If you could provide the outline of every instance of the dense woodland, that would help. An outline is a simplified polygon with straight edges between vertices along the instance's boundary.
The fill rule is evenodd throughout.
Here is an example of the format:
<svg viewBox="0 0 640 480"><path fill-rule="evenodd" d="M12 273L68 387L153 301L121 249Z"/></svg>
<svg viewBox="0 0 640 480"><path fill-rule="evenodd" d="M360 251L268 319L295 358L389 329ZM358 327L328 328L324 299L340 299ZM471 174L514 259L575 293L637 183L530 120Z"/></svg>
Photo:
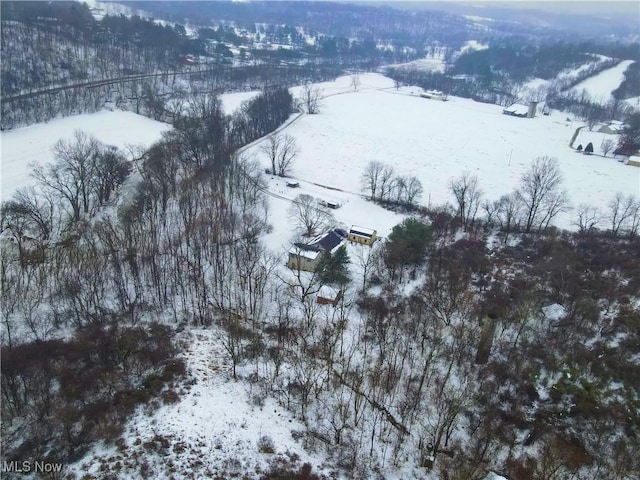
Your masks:
<svg viewBox="0 0 640 480"><path fill-rule="evenodd" d="M100 477L202 478L196 451L160 433L151 441L128 446L122 432L138 405L149 415L159 406L177 403L192 384L184 361L186 348L173 338L187 329L214 331L230 367L229 378L250 385L256 404L272 397L302 422L305 430L293 432L304 449L323 453L336 475L363 479L383 477L385 472L409 464L422 474L433 468L445 480L482 480L490 469L515 480L627 480L639 478L640 386L637 380L640 326L640 202L636 197L613 194L605 212L583 204L574 209L576 232L557 231L552 220L569 206L555 159L535 158L516 190L495 201L487 200L476 177L464 172L449 185L456 204L426 209L419 205L424 190L416 178L399 175L386 165L373 162L362 174L362 193L372 201L413 214L373 247L362 246L350 259L343 249L326 258L315 273L282 269L282 259L263 244L262 236L270 230L264 171L256 161L242 153L242 147L280 127L294 113L323 114L311 84L294 100L285 85L332 73L256 65L235 69L227 65L208 77L199 77L177 95L179 76L168 71L154 79L93 89L64 90L51 108L51 116L100 108L107 93L138 112L171 122L174 128L147 151L123 151L104 145L82 132L55 145L53 162L34 169L37 187L21 190L1 207L0 293L2 332L2 461L21 460L26 456L70 463L79 460L97 441L116 446L118 459L102 465ZM104 53L149 73L171 68L176 57L193 47L178 27L154 27L144 20L106 17L98 23L73 4L55 3L32 24L31 3L3 4L3 42L19 75L8 83L11 93L113 75L94 63L100 28L121 32L123 42L106 43ZM30 39L23 48L45 51L45 45L66 45L72 65L85 65L67 76L36 78L14 38ZM327 207L304 208L304 198L292 203L291 219L302 233L314 234L332 221ZM214 92L229 85L246 85L257 80L262 93L229 117ZM292 458L250 478L328 478ZM278 134L264 144L273 151L273 172L284 176L296 144ZM524 79L536 67L552 75L562 67L543 49L544 66L528 58L513 68ZM26 101L11 120L17 124L33 122L50 104ZM325 284L346 292L334 308L317 305L316 292ZM209 474L215 479L253 474L228 464ZM456 68L480 69L492 51L470 59L460 58ZM623 140L639 143L638 115L630 118ZM182 472L166 460L171 453L195 459ZM166 36L167 48L136 37L132 32ZM565 61L584 61L584 53L567 46ZM275 449L267 434L257 447L265 453ZM49 65L45 54L32 57Z"/></svg>

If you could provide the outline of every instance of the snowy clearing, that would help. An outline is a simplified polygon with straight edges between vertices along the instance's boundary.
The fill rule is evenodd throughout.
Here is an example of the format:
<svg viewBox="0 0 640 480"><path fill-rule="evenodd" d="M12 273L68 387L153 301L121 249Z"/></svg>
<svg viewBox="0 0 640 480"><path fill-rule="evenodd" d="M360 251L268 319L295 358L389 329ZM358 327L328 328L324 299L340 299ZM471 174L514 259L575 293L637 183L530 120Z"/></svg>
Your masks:
<svg viewBox="0 0 640 480"><path fill-rule="evenodd" d="M234 113L242 104L244 102L252 99L260 93L260 91L249 91L245 92L239 92L223 94L219 96L222 103L223 109L226 115L230 115Z"/></svg>
<svg viewBox="0 0 640 480"><path fill-rule="evenodd" d="M631 63L635 63L631 60L625 60L616 66L606 70L577 84L573 89L581 94L584 89L594 102L605 104L611 99L611 92L620 86L624 78L624 73Z"/></svg>
<svg viewBox="0 0 640 480"><path fill-rule="evenodd" d="M129 145L141 145L146 148L160 139L163 132L170 130L171 126L130 112L122 111L103 111L92 114L84 114L55 120L0 133L1 153L1 186L0 199L7 200L18 188L33 184L30 174L30 162L45 163L53 160L52 148L59 139L70 139L76 130L82 130L94 136L103 143L123 148Z"/></svg>
<svg viewBox="0 0 640 480"><path fill-rule="evenodd" d="M461 54L469 52L484 50L488 49L489 45L483 44L475 40L471 40L466 42L460 51Z"/></svg>
<svg viewBox="0 0 640 480"><path fill-rule="evenodd" d="M436 55L432 57L426 57L405 63L397 64L386 66L383 68L387 68L391 67L406 70L410 70L445 73L445 65L443 55Z"/></svg>
<svg viewBox="0 0 640 480"><path fill-rule="evenodd" d="M537 156L557 156L565 181L565 187L574 206L584 203L603 209L616 192L640 195L640 169L624 165L611 158L579 155L568 146L572 136L583 123L567 121L566 115L556 112L549 117L540 115L532 119L513 118L502 114L502 107L454 97L447 102L427 100L414 95L389 89L391 80L378 74L368 74L361 77L363 87L359 91L325 98L321 114L305 116L285 130L295 138L300 150L292 175L298 179L356 193L360 192L360 177L367 163L374 160L393 166L397 174L418 176L424 186L423 204L432 206L454 201L447 184L467 170L477 176L487 198L493 200L515 189L521 176ZM563 228L572 228L573 219L570 212L558 217L556 224ZM348 83L348 76L338 79L334 88L325 88L325 95ZM267 166L266 160L254 146L246 153L255 155Z"/></svg>
<svg viewBox="0 0 640 480"><path fill-rule="evenodd" d="M351 225L356 224L376 229L379 237L387 237L394 226L402 222L405 216L385 209L364 199L356 192L349 192L332 190L312 183L302 181L299 188L290 188L285 186L285 179L277 177L271 177L268 182L268 190L272 194L269 198L269 223L273 227L273 231L262 238L265 244L275 253L281 256L281 264L285 262L287 253L295 236L292 222L288 217L287 212L292 201L297 195L304 194L310 195L317 199L336 201L342 206L331 212L335 218L336 222L334 226L347 230Z"/></svg>
<svg viewBox="0 0 640 480"><path fill-rule="evenodd" d="M636 97L634 97L626 99L625 102L632 107L637 110L640 110L640 96Z"/></svg>
<svg viewBox="0 0 640 480"><path fill-rule="evenodd" d="M320 460L308 454L292 436L293 431L304 431L305 427L289 412L255 388L252 393L250 383L229 380L231 367L218 332L214 330L193 328L178 334L175 339L183 348L189 372L194 378L194 385L181 395L180 402L162 406L150 415L142 408L127 422L126 455L121 462L127 467L126 459L145 458L151 466L146 478L167 478L172 468L177 472L208 471L212 476L242 472L266 470L270 461L277 455L298 455L301 461L311 463L317 471L322 469ZM78 474L99 474L102 459L119 455L117 448L96 446L80 461L69 468ZM173 462L169 468L165 459L153 459L154 454L142 446L151 441L159 434L170 441L170 450L180 454L171 456ZM261 452L259 440L264 436L272 440L273 452ZM250 375L252 366L248 365L245 374ZM134 472L125 472L126 477Z"/></svg>

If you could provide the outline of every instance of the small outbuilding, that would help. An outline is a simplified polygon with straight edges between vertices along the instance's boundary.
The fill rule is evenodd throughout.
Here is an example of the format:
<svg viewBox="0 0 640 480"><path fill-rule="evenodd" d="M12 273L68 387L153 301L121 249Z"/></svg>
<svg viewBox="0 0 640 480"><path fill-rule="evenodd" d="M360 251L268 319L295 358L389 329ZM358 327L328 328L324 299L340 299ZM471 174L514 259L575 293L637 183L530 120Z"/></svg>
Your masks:
<svg viewBox="0 0 640 480"><path fill-rule="evenodd" d="M437 90L427 90L419 95L423 98L445 101L449 100L448 99L447 95L442 92L443 91Z"/></svg>
<svg viewBox="0 0 640 480"><path fill-rule="evenodd" d="M369 228L361 227L353 225L350 229L348 233L348 240L352 242L366 245L371 246L375 241L377 237L377 231Z"/></svg>
<svg viewBox="0 0 640 480"><path fill-rule="evenodd" d="M503 110L503 114L517 117L522 118L534 118L537 110L537 102L530 102L529 105L526 105L515 103L504 109Z"/></svg>
<svg viewBox="0 0 640 480"><path fill-rule="evenodd" d="M598 132L608 134L621 134L627 126L621 122L617 121L612 121L607 124L600 127Z"/></svg>
<svg viewBox="0 0 640 480"><path fill-rule="evenodd" d="M317 304L336 306L343 297L343 293L342 291L326 285L323 285L319 290L317 294Z"/></svg>
<svg viewBox="0 0 640 480"><path fill-rule="evenodd" d="M318 199L318 204L325 207L333 209L338 209L341 205L338 201L334 200L330 200Z"/></svg>

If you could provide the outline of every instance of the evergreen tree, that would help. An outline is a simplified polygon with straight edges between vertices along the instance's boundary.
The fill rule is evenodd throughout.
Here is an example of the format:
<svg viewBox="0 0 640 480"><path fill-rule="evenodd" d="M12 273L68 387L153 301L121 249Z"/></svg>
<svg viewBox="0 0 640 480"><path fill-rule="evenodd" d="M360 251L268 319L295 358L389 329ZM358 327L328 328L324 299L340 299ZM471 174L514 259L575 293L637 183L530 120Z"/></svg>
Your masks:
<svg viewBox="0 0 640 480"><path fill-rule="evenodd" d="M391 233L388 238L387 251L387 260L393 264L418 264L424 259L428 247L431 242L432 236L432 230L430 226L421 221L414 218L407 218L401 223L393 228Z"/></svg>
<svg viewBox="0 0 640 480"><path fill-rule="evenodd" d="M593 153L594 150L592 142L589 142L587 146L585 147L584 152L585 154L589 154Z"/></svg>
<svg viewBox="0 0 640 480"><path fill-rule="evenodd" d="M350 280L348 266L350 260L346 250L346 246L343 245L333 254L328 253L321 258L316 268L316 272L321 283L324 284L329 284L346 285Z"/></svg>

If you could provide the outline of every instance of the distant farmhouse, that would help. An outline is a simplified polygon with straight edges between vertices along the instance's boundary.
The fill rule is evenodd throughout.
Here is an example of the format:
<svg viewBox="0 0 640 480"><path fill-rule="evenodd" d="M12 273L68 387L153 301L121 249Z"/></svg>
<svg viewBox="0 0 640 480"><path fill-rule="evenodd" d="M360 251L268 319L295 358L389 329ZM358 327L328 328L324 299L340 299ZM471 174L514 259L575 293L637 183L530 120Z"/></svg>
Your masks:
<svg viewBox="0 0 640 480"><path fill-rule="evenodd" d="M312 272L316 269L318 263L322 255L333 254L345 242L345 238L335 230L331 230L316 237L308 243L295 243L289 251L289 256L287 266L294 270L300 270Z"/></svg>
<svg viewBox="0 0 640 480"><path fill-rule="evenodd" d="M420 92L420 96L424 98L437 100L446 101L448 100L448 96L441 91L439 90L426 90L425 92L421 93Z"/></svg>
<svg viewBox="0 0 640 480"><path fill-rule="evenodd" d="M537 108L537 102L530 102L528 106L527 105L519 104L515 103L504 109L503 110L503 114L517 117L522 118L531 118L535 117L536 112Z"/></svg>
<svg viewBox="0 0 640 480"><path fill-rule="evenodd" d="M347 237L349 241L370 246L374 243L377 237L377 231L367 228L355 226L352 226L349 231Z"/></svg>
<svg viewBox="0 0 640 480"><path fill-rule="evenodd" d="M605 125L601 126L597 132L603 133L610 134L619 134L623 132L626 126L624 123L617 121L612 121Z"/></svg>

